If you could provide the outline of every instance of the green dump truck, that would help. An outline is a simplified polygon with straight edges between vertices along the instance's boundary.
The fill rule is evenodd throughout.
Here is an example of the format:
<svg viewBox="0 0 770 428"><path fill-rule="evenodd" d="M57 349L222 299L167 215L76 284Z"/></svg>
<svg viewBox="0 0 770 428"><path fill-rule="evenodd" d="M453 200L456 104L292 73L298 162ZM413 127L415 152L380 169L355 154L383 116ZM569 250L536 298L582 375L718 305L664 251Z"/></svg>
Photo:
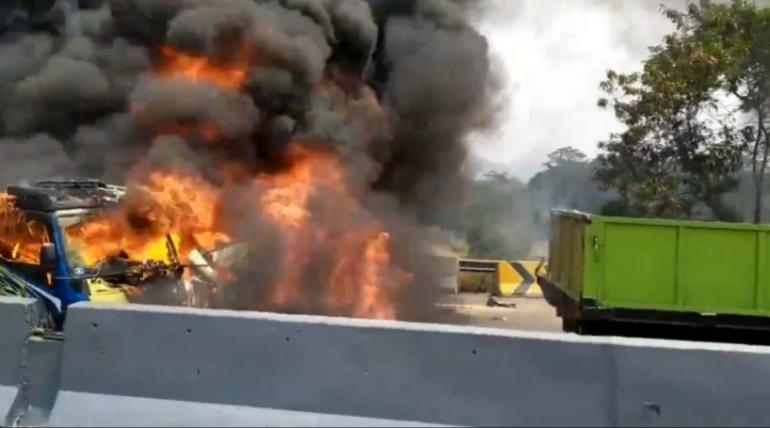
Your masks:
<svg viewBox="0 0 770 428"><path fill-rule="evenodd" d="M581 212L556 210L552 211L548 274L538 274L538 281L548 302L556 308L566 331L588 333L594 327L626 322L757 329L770 330L770 226L707 222L620 218L589 215Z"/></svg>

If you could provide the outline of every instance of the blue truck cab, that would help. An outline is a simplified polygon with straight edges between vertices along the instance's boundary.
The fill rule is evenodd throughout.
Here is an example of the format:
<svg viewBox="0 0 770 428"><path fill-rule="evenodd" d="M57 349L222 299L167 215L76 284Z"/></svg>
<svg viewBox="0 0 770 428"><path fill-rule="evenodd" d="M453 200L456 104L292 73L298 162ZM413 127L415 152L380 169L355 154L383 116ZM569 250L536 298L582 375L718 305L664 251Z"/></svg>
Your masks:
<svg viewBox="0 0 770 428"><path fill-rule="evenodd" d="M96 212L118 203L125 193L125 189L95 181L46 181L30 185L9 187L4 195L5 203L13 206L0 210L0 294L39 298L44 303L53 326L57 330L62 328L68 306L78 302L95 301L118 303L128 303L124 290L90 274L68 245L65 229L80 222Z"/></svg>

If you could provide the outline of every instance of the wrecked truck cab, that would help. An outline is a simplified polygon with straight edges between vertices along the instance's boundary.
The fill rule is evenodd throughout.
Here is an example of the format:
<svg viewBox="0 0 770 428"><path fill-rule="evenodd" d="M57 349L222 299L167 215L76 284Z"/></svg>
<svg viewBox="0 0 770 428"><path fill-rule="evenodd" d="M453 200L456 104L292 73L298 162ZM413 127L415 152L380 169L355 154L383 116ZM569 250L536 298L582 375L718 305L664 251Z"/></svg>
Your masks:
<svg viewBox="0 0 770 428"><path fill-rule="evenodd" d="M74 255L68 247L64 229L74 221L80 221L85 215L119 202L125 192L122 188L95 181L66 180L41 182L27 186L10 186L0 200L0 282L3 294L38 298L44 303L56 328L61 329L66 315L67 307L78 302L89 301L128 303L122 288L111 286L88 272L73 259Z"/></svg>

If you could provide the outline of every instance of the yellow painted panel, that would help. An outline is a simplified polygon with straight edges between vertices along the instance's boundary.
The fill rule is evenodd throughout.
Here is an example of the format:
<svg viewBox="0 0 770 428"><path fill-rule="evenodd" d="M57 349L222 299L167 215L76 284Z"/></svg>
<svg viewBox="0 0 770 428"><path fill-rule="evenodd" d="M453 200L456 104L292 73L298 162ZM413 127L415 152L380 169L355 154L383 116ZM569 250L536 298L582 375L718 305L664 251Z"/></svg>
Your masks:
<svg viewBox="0 0 770 428"><path fill-rule="evenodd" d="M110 287L107 283L100 279L95 279L86 281L90 291L90 298L91 302L98 303L127 304L129 303L124 291L122 289Z"/></svg>

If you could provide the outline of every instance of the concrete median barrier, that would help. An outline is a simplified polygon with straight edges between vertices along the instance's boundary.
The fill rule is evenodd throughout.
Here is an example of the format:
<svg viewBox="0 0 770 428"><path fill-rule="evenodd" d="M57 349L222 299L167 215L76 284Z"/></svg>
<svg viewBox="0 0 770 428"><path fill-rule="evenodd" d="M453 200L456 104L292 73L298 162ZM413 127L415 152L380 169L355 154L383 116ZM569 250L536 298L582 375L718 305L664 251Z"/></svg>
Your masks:
<svg viewBox="0 0 770 428"><path fill-rule="evenodd" d="M20 392L23 386L28 381L27 358L28 349L27 344L35 324L37 304L34 299L11 297L0 297L0 345L3 349L0 353L0 418L0 422L7 426L12 424L15 417L13 410L18 407L17 400L21 401Z"/></svg>
<svg viewBox="0 0 770 428"><path fill-rule="evenodd" d="M770 426L770 409L766 404L770 398L770 390L762 379L770 375L770 352L767 348L727 345L683 345L675 343L663 343L661 347L650 347L646 341L638 341L635 346L624 346L616 347L607 376L616 376L617 419L624 425L645 426Z"/></svg>
<svg viewBox="0 0 770 428"><path fill-rule="evenodd" d="M584 343L550 342L535 338L515 338L501 333L451 327L315 317L196 311L146 307L116 308L83 306L70 309L66 333L61 390L50 423L57 425L79 424L95 406L68 397L69 392L96 394L104 400L137 397L168 403L175 401L208 403L212 412L200 416L203 424L219 423L222 413L233 406L385 420L461 425L500 425L536 422L546 413L561 414L561 420L593 425L606 417L582 408L606 408L607 385L594 381L595 364L607 348ZM167 404L157 417L168 422L173 414L184 418L184 411ZM107 425L135 423L110 417L87 421ZM550 410L553 402L573 401L577 405ZM568 368L559 363L563 357L571 361ZM67 404L79 410L65 412ZM527 395L516 394L516 390L527 390Z"/></svg>
<svg viewBox="0 0 770 428"><path fill-rule="evenodd" d="M598 339L556 334L539 334L461 327L329 318L144 307L119 307L79 305L69 309L60 390L50 418L50 425L231 425L418 425L422 424L516 426L522 425L593 426L642 425L760 425L770 423L764 380L770 373L770 350L765 348L608 338Z"/></svg>

